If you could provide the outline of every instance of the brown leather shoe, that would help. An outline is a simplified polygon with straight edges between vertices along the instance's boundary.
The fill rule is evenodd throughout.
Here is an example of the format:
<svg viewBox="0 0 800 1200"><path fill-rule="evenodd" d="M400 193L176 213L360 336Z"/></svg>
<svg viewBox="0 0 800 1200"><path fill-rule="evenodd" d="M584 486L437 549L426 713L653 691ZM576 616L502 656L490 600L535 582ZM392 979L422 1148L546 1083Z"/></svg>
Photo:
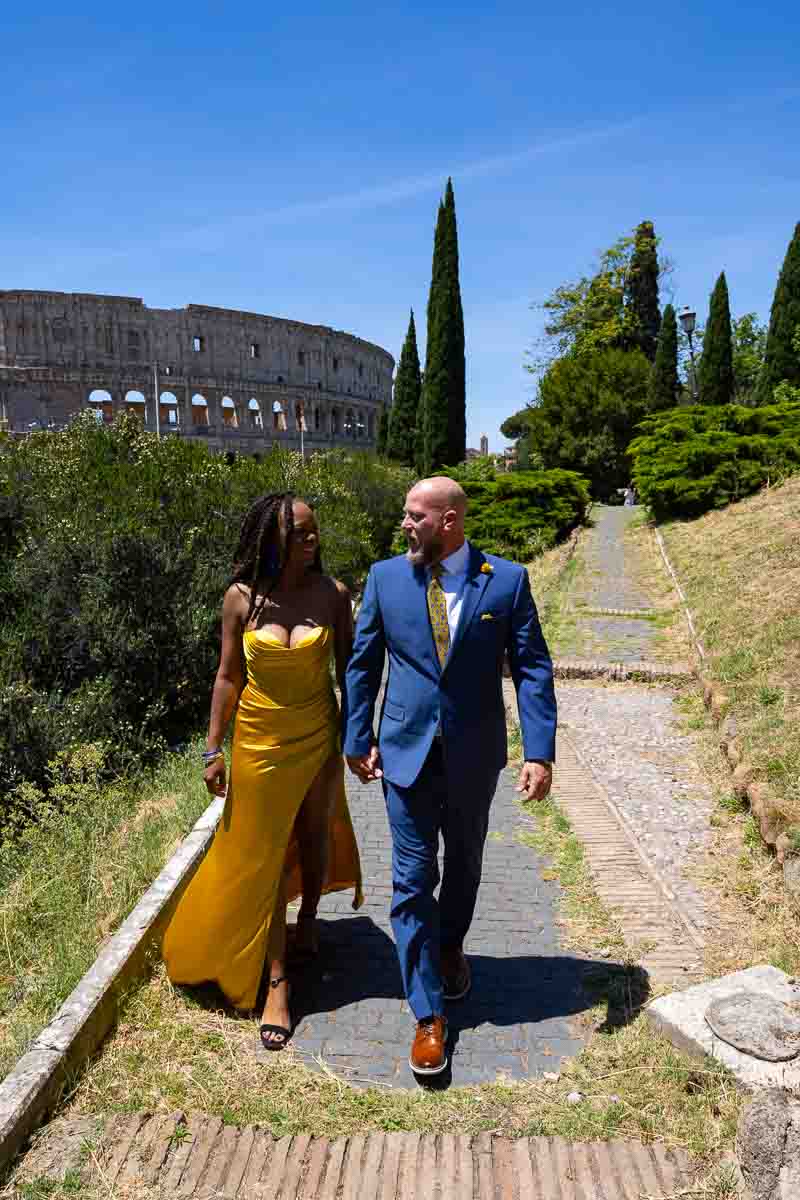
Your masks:
<svg viewBox="0 0 800 1200"><path fill-rule="evenodd" d="M446 1051L447 1033L447 1020L441 1016L435 1016L418 1022L409 1062L410 1067L415 1073L423 1075L435 1075L445 1070L448 1064Z"/></svg>
<svg viewBox="0 0 800 1200"><path fill-rule="evenodd" d="M442 951L441 960L441 967L444 999L450 1001L460 1000L468 994L471 988L471 972L468 961L460 949Z"/></svg>

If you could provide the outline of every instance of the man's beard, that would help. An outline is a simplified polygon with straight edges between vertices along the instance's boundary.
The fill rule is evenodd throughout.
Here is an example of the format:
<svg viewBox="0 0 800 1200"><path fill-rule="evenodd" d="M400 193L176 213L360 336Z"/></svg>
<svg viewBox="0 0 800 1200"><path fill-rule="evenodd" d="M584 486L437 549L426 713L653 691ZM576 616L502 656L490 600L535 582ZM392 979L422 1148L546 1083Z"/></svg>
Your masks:
<svg viewBox="0 0 800 1200"><path fill-rule="evenodd" d="M415 567L428 566L440 560L444 546L442 540L434 535L426 545L418 545L416 549L412 549L410 545L406 553L407 560Z"/></svg>

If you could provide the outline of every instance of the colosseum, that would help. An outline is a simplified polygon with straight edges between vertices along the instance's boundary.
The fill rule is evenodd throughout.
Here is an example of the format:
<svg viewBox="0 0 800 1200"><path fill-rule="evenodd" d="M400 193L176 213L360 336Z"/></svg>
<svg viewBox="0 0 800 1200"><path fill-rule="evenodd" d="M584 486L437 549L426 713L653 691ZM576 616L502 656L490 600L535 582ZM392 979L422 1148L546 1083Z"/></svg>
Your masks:
<svg viewBox="0 0 800 1200"><path fill-rule="evenodd" d="M148 429L201 439L216 450L256 454L276 443L311 450L356 444L374 448L381 411L391 403L394 358L381 347L330 328L247 312L192 304L180 309L148 308L141 299L104 295L0 289L0 428L17 435L41 428L63 428L77 412L89 408L104 422L125 410L137 414Z"/></svg>

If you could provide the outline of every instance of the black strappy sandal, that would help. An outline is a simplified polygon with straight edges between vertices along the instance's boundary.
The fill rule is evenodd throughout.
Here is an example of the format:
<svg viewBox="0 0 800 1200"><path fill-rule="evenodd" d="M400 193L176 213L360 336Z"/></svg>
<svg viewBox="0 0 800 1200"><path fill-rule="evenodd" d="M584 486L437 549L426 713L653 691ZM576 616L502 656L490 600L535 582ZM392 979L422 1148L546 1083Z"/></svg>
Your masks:
<svg viewBox="0 0 800 1200"><path fill-rule="evenodd" d="M292 1035L293 1029L271 1024L261 1024L259 1032L262 1044L267 1051L280 1051L286 1046ZM269 987L275 988L287 980L287 975L269 981ZM266 1033L276 1035L268 1041L265 1037Z"/></svg>

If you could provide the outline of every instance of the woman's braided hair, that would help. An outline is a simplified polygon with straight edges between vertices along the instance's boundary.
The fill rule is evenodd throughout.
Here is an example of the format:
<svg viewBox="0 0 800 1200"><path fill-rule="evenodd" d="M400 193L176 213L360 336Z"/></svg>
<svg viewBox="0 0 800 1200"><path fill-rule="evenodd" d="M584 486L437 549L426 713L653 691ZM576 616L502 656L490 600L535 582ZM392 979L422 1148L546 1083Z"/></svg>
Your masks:
<svg viewBox="0 0 800 1200"><path fill-rule="evenodd" d="M245 628L254 617L258 620L269 596L277 584L288 560L294 523L293 512L294 492L265 494L254 502L243 518L238 545L235 555L231 584L241 583L249 586L250 596ZM257 586L259 579L267 582L261 598L257 599ZM315 570L322 572L321 555L318 547L314 565Z"/></svg>

